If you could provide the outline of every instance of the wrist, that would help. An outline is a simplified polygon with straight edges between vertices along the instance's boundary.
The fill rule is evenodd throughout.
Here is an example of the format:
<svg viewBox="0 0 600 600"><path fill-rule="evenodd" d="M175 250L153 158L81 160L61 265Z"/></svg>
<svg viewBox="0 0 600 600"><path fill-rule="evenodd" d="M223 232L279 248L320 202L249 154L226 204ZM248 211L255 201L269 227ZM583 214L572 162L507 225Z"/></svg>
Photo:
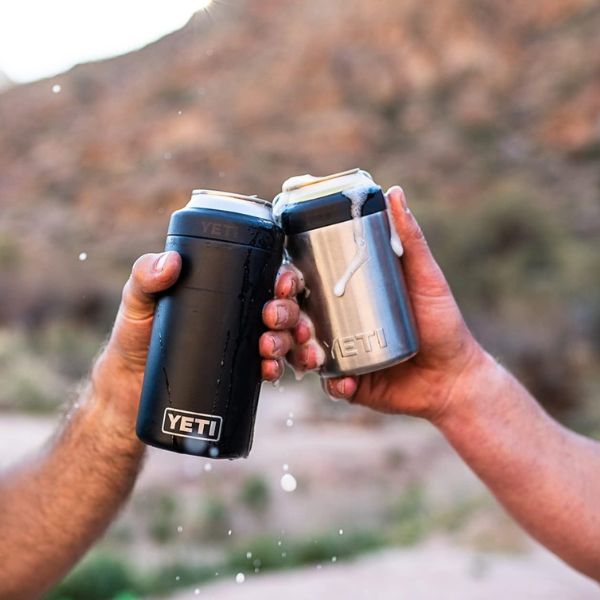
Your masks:
<svg viewBox="0 0 600 600"><path fill-rule="evenodd" d="M467 361L457 377L449 392L443 407L432 421L434 425L444 433L453 428L455 424L463 424L469 419L475 416L495 394L495 390L500 388L505 384L507 373L501 365L473 339L474 346Z"/></svg>
<svg viewBox="0 0 600 600"><path fill-rule="evenodd" d="M92 412L107 431L111 431L126 440L137 440L135 433L135 425L144 372L129 369L117 355L107 346L95 362L86 394Z"/></svg>

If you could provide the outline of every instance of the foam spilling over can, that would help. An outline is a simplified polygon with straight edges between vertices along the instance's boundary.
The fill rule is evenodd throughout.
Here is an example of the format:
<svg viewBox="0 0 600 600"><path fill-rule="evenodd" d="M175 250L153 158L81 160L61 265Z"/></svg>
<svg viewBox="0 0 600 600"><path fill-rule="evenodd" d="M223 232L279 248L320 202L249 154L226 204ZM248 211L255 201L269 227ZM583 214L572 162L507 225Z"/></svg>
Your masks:
<svg viewBox="0 0 600 600"><path fill-rule="evenodd" d="M273 213L287 236L286 249L289 260L302 271L309 292L303 300L303 308L313 322L317 339L326 354L321 374L326 377L362 374L382 369L410 358L418 352L418 336L401 266L402 245L389 219L385 195L367 172L355 169L324 177L303 176L287 179L273 205Z"/></svg>
<svg viewBox="0 0 600 600"><path fill-rule="evenodd" d="M235 458L248 456L251 446L261 379L258 340L264 329L261 316L264 304L273 296L275 275L281 263L284 233L274 221L270 203L255 197L197 189L188 205L171 216L165 249L178 251L182 258L182 270L178 282L160 297L155 314L136 428L138 436L148 444L173 451L213 458Z"/></svg>

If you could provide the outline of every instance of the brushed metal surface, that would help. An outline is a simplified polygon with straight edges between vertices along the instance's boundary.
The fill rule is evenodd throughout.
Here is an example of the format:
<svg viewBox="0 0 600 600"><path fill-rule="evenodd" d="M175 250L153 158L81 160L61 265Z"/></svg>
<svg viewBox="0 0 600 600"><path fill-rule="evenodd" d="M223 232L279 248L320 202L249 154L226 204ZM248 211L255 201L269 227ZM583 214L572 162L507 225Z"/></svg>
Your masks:
<svg viewBox="0 0 600 600"><path fill-rule="evenodd" d="M391 249L389 222L385 210L362 218L368 254L368 259L350 279L343 296L337 297L334 293L334 287L352 261L356 251L351 220L288 237L287 246L290 257L296 266L303 272L309 293L301 305L314 322L316 335L327 355L320 373L326 377L371 372L413 357L418 349L418 339L413 315L406 289L400 260Z"/></svg>

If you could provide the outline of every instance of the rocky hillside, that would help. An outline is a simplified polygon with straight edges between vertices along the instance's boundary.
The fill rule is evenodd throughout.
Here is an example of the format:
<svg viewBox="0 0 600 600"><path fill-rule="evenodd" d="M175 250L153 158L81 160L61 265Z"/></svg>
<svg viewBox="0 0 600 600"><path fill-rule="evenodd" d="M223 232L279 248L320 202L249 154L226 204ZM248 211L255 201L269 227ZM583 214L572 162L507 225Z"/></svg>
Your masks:
<svg viewBox="0 0 600 600"><path fill-rule="evenodd" d="M111 308L132 259L142 251L160 249L170 211L182 205L193 187L219 188L273 197L285 177L305 172L326 173L358 165L371 171L383 185L402 182L459 292L483 306L496 296L484 281L490 265L484 262L483 289L469 297L472 281L460 279L476 252L505 262L502 252L524 242L531 253L530 238L538 235L541 251L553 256L554 236L569 236L596 248L600 225L600 6L596 0L538 0L526 4L501 0L425 2L418 0L304 0L240 0L213 4L208 14L200 12L186 27L137 52L109 60L78 66L58 77L9 89L0 95L0 254L1 318L35 323L63 314L93 317ZM503 218L480 207L509 206L508 231L496 230L492 248L487 237L456 251L457 240ZM505 276L503 294L520 283ZM518 272L529 282L528 267ZM592 322L585 306L583 323ZM557 264L541 261L551 272ZM546 228L546 212L554 220Z"/></svg>

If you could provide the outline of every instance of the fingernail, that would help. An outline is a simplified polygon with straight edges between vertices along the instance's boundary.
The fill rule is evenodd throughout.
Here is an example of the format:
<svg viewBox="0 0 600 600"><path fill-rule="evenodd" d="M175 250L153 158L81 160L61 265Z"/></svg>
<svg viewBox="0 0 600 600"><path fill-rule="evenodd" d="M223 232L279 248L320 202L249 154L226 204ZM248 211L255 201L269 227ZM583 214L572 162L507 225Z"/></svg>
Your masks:
<svg viewBox="0 0 600 600"><path fill-rule="evenodd" d="M157 272L161 272L163 271L169 256L169 252L162 253L156 261L154 266L154 270Z"/></svg>
<svg viewBox="0 0 600 600"><path fill-rule="evenodd" d="M337 392L341 395L344 395L345 389L345 382L343 379L338 382L337 381L336 388Z"/></svg>
<svg viewBox="0 0 600 600"><path fill-rule="evenodd" d="M296 293L296 279L293 277L292 276L290 283L289 290L289 294L290 296L294 296Z"/></svg>
<svg viewBox="0 0 600 600"><path fill-rule="evenodd" d="M288 320L289 314L289 313L288 309L283 306L279 305L276 308L276 325L280 325L284 323Z"/></svg>

